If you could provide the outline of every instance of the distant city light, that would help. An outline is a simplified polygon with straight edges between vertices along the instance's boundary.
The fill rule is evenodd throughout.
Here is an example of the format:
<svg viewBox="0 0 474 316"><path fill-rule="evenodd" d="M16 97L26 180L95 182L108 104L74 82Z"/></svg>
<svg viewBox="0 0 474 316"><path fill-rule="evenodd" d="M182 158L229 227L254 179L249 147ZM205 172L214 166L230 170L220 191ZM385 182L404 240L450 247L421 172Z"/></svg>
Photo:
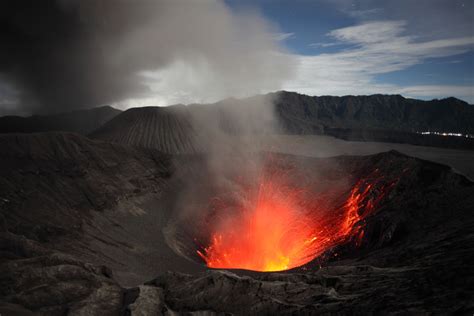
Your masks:
<svg viewBox="0 0 474 316"><path fill-rule="evenodd" d="M425 135L429 135L448 136L463 137L468 138L474 138L474 135L468 134L457 133L447 132L436 132L427 131L423 132L416 132L419 134Z"/></svg>

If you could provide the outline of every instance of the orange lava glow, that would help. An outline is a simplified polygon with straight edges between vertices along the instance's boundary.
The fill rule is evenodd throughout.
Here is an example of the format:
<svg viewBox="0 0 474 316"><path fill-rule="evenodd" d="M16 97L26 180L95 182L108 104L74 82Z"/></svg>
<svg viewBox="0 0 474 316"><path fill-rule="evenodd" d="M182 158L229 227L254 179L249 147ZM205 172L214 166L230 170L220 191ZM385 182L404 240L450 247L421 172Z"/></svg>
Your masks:
<svg viewBox="0 0 474 316"><path fill-rule="evenodd" d="M373 190L373 186L365 181L359 181L348 194L346 201L339 206L329 210L316 201L309 202L305 190L295 189L281 181L274 179L261 179L256 194L245 196L246 200L233 215L220 218L212 233L207 247L203 247L196 252L210 268L232 268L259 271L280 271L298 267L305 264L332 247L351 237L355 238L356 242L363 237L364 232L357 224L373 211L375 204L379 202L384 192L380 190Z"/></svg>

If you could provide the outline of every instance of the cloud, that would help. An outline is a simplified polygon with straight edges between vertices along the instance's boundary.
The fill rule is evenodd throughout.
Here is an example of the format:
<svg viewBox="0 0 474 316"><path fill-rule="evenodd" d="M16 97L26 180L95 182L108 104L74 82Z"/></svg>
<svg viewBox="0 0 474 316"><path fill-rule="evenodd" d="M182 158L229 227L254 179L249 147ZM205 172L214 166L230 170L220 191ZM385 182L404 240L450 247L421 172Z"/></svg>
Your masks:
<svg viewBox="0 0 474 316"><path fill-rule="evenodd" d="M0 116L14 114L22 114L17 112L17 105L19 101L19 91L13 87L10 83L3 78L3 76L0 76Z"/></svg>
<svg viewBox="0 0 474 316"><path fill-rule="evenodd" d="M400 33L404 31L406 25L406 21L377 21L359 25L337 29L330 32L327 35L341 41L358 44L380 43L389 41L395 38L404 38L408 39L408 37L400 37Z"/></svg>
<svg viewBox="0 0 474 316"><path fill-rule="evenodd" d="M319 42L321 43L310 43L309 46L312 47L316 48L320 47L327 48L325 47L330 47L340 45L340 43L331 42L329 43Z"/></svg>
<svg viewBox="0 0 474 316"><path fill-rule="evenodd" d="M274 34L273 38L278 41L283 41L288 39L291 38L295 37L295 33L291 32L289 33L278 33Z"/></svg>
<svg viewBox="0 0 474 316"><path fill-rule="evenodd" d="M376 79L377 75L406 69L410 67L424 62L430 59L458 55L472 50L474 43L474 37L447 38L428 41L419 41L417 37L405 35L406 21L374 21L331 31L327 35L346 45L354 45L350 48L334 53L329 53L312 56L303 56L293 55L293 58L297 59L295 77L284 85L285 89L313 95L330 94L335 95L384 93L398 93L416 97L447 96L453 95L463 97L471 102L474 98L472 87L440 86L427 86L407 87L390 84L381 84Z"/></svg>
<svg viewBox="0 0 474 316"><path fill-rule="evenodd" d="M472 35L473 25L472 13L474 9L474 2L461 0L386 0L382 1L378 0L321 0L326 2L334 8L351 18L358 20L359 23L374 20L405 20L410 26L410 35L414 35L429 40L439 39L449 37L455 34L460 37Z"/></svg>
<svg viewBox="0 0 474 316"><path fill-rule="evenodd" d="M474 86L467 86L445 85L416 85L418 86L401 87L397 88L396 93L412 97L420 97L439 98L443 98L451 96L456 96L470 103L474 103Z"/></svg>
<svg viewBox="0 0 474 316"><path fill-rule="evenodd" d="M326 47L340 45L352 47L335 53L327 53L314 56L290 55L281 60L295 69L293 76L283 84L282 89L313 95L376 94L374 93L401 94L411 97L429 98L455 96L474 102L473 87L465 86L420 85L409 87L377 82L377 75L406 69L417 64L425 62L430 59L457 55L472 49L474 37L451 38L428 41L418 41L416 37L405 35L407 23L403 21L373 21L331 31L327 35L335 41L326 43L313 43L312 46ZM121 107L152 105L166 105L178 103L205 103L217 101L232 93L232 82L224 82L218 77L208 74L201 76L209 68L198 64L191 65L177 61L156 72L149 72L142 75L152 94L156 96L148 99L126 101L121 103ZM244 90L249 93L236 96L246 96L256 93L271 92L278 85L271 80L254 87L252 80ZM202 87L221 86L221 88L202 94ZM277 54L270 59L275 60L283 56ZM272 73L272 68L268 67L265 71ZM228 92L225 87L231 87Z"/></svg>
<svg viewBox="0 0 474 316"><path fill-rule="evenodd" d="M458 55L472 50L474 43L471 30L466 32L466 9L447 14L447 20L440 19L443 8L441 0L433 0L437 9L436 18L429 16L430 23L423 26L422 30L429 29L437 18L438 27L432 27L434 36L420 36L412 30L413 20L370 20L393 11L386 8L397 8L398 2L388 1L375 10L373 0L363 0L354 8L353 1L339 0L335 1L360 22L356 25L328 32L329 42L308 44L312 47L331 47L340 45L345 48L338 52L309 56L291 55L284 50L283 41L295 37L295 33L283 33L262 17L253 12L237 13L230 10L223 1L214 0L192 1L177 0L145 1L113 0L46 0L33 4L26 0L7 0L0 3L0 35L4 44L0 54L0 110L22 112L55 111L110 103L122 107L182 103L211 102L231 96L237 97L283 89L309 94L348 94L401 93L408 96L419 97L458 96L474 102L472 87L420 85L409 87L377 82L377 75L403 70L431 59ZM408 9L413 2L403 0L395 15L412 15ZM412 6L417 13L422 12L418 5ZM445 35L451 31L459 36Z"/></svg>
<svg viewBox="0 0 474 316"><path fill-rule="evenodd" d="M287 62L284 49L273 35L279 33L277 28L255 12L232 12L223 1L215 0L192 1L178 0L135 1L123 0L47 0L41 1L15 0L0 1L0 35L2 42L0 53L0 73L21 92L19 104L23 110L51 112L118 102L129 99L149 99L155 97L170 99L175 95L192 91L197 99L212 96L224 96L254 93L263 89L277 89L290 72L291 63ZM142 74L154 70L156 74L153 79ZM288 38L291 34L280 34L280 38Z"/></svg>

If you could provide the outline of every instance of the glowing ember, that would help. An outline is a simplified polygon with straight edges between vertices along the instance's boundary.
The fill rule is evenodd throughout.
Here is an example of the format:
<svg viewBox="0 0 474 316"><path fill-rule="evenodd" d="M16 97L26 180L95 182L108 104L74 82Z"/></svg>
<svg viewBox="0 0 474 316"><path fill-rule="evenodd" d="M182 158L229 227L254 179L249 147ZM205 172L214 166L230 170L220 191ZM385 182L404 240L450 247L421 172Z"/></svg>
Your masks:
<svg viewBox="0 0 474 316"><path fill-rule="evenodd" d="M372 185L361 181L352 189L347 200L342 207L338 207L328 210L316 199L308 203L307 192L300 189L293 189L278 177L272 176L271 179L262 178L255 194L245 194L243 206L239 206L231 215L220 217L207 246L196 252L205 261L208 267L215 268L234 268L261 271L279 271L294 268L307 263L330 248L352 236L360 241L364 232L354 225L374 210L374 205L379 202L383 194L383 186L377 197L370 195L373 190Z"/></svg>

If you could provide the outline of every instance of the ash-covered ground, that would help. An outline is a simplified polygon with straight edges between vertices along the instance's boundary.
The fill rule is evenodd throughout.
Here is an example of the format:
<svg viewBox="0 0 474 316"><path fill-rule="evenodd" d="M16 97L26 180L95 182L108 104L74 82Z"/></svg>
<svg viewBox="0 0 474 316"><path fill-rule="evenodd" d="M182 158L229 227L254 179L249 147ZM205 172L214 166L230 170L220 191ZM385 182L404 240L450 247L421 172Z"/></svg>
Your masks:
<svg viewBox="0 0 474 316"><path fill-rule="evenodd" d="M474 253L474 183L448 166L407 156L394 151L364 156L340 156L324 158L273 153L285 164L296 165L307 178L320 178L331 184L343 181L350 186L369 177L376 169L386 179L398 179L393 189L379 201L375 210L359 224L365 232L361 238L348 238L302 267L286 271L263 273L239 270L208 270L202 261L183 256L163 233L176 216L180 188L191 179L198 186L209 181L203 177L207 168L201 154L165 154L153 149L137 148L94 140L71 133L4 134L0 138L0 205L2 217L1 250L1 314L42 315L153 315L178 313L219 314L365 314L369 313L416 314L470 314L473 309L473 270L470 260ZM350 192L340 191L342 198Z"/></svg>

